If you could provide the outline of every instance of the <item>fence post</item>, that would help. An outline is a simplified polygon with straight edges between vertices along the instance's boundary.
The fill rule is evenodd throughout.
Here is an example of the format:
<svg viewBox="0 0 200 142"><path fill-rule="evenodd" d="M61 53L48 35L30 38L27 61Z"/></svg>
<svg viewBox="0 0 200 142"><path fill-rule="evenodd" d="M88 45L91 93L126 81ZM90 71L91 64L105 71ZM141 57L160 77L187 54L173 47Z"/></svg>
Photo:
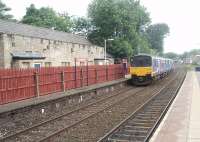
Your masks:
<svg viewBox="0 0 200 142"><path fill-rule="evenodd" d="M96 84L98 81L98 75L97 68L95 68L95 72Z"/></svg>
<svg viewBox="0 0 200 142"><path fill-rule="evenodd" d="M108 66L106 64L106 79L108 82Z"/></svg>
<svg viewBox="0 0 200 142"><path fill-rule="evenodd" d="M75 68L74 66L75 73L74 71L75 75L74 77L75 83L75 88L77 88L77 73L76 75L77 71L77 63L76 65L77 59L75 57Z"/></svg>
<svg viewBox="0 0 200 142"><path fill-rule="evenodd" d="M116 80L116 66L114 66L114 77Z"/></svg>
<svg viewBox="0 0 200 142"><path fill-rule="evenodd" d="M35 82L36 96L39 97L40 96L39 85L39 77L38 72L35 72L34 79L35 77Z"/></svg>
<svg viewBox="0 0 200 142"><path fill-rule="evenodd" d="M88 65L88 61L87 63L87 87L89 84L89 72Z"/></svg>
<svg viewBox="0 0 200 142"><path fill-rule="evenodd" d="M65 74L63 70L61 73L61 80L63 92L65 92Z"/></svg>
<svg viewBox="0 0 200 142"><path fill-rule="evenodd" d="M81 72L80 76L81 80L81 87L83 87L83 69L81 67Z"/></svg>

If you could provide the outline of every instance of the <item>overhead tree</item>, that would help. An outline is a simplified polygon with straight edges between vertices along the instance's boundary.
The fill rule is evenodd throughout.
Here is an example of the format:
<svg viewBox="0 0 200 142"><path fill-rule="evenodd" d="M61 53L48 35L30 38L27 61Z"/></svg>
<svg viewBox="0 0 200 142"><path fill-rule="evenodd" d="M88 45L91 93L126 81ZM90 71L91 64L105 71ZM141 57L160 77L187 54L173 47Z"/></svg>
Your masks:
<svg viewBox="0 0 200 142"><path fill-rule="evenodd" d="M108 47L108 52L117 51L119 51L115 48L119 48L120 53L115 53L115 55L122 57L123 54L123 57L131 56L134 52L137 52L137 48L139 48L140 42L142 40L143 40L140 35L140 31L144 29L150 22L149 14L144 7L140 5L138 1L132 0L93 0L88 9L88 15L91 20L93 26L94 26L93 30L89 33L88 37L91 41L92 42L101 46L105 45L104 44L104 39L113 38L114 38L113 44L109 44Z"/></svg>
<svg viewBox="0 0 200 142"><path fill-rule="evenodd" d="M11 15L7 13L12 9L8 7L0 0L0 19L11 19L14 17Z"/></svg>
<svg viewBox="0 0 200 142"><path fill-rule="evenodd" d="M149 26L146 31L147 38L149 42L150 46L151 49L155 49L157 52L162 53L163 51L164 40L167 35L168 35L170 31L169 32L169 28L167 24L162 23L160 24L154 24Z"/></svg>
<svg viewBox="0 0 200 142"><path fill-rule="evenodd" d="M87 36L89 32L90 33L92 31L93 27L92 23L91 25L91 20L87 18L81 17L73 17L72 19L73 25L72 32L76 34Z"/></svg>
<svg viewBox="0 0 200 142"><path fill-rule="evenodd" d="M30 7L27 8L26 13L26 14L21 21L23 23L32 25L40 27L51 28L57 30L68 32L70 32L70 31L72 27L72 23L69 16L66 14L58 14L51 8L47 7L43 7L39 9L36 8L34 4L31 4Z"/></svg>

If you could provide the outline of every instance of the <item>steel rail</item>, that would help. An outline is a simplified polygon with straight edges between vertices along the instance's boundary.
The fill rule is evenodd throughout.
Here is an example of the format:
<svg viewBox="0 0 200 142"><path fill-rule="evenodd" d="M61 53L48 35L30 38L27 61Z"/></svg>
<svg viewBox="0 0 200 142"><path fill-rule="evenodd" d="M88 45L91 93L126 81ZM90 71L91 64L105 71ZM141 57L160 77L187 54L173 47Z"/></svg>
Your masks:
<svg viewBox="0 0 200 142"><path fill-rule="evenodd" d="M148 142L153 135L156 130L160 124L168 110L169 110L170 107L177 95L177 94L181 87L186 77L186 74L185 74L179 85L176 89L173 96L162 113L158 119L155 124L150 131L147 136L145 140L143 141Z"/></svg>
<svg viewBox="0 0 200 142"><path fill-rule="evenodd" d="M71 114L82 110L96 104L104 102L106 100L110 99L119 95L123 93L128 92L128 91L137 89L138 88L129 87L127 88L126 89L116 93L113 95L106 97L94 102L88 104L81 107L75 109L66 113L59 115L58 116L42 122L34 125L25 129L22 130L15 133L2 138L0 138L0 141L7 141L5 140L10 139L17 136L18 135L25 133L26 133L26 132L41 126L45 124L49 123L63 117L67 117L66 116ZM145 88L140 89L142 90Z"/></svg>
<svg viewBox="0 0 200 142"><path fill-rule="evenodd" d="M116 105L120 102L121 102L127 99L135 94L136 94L143 91L145 89L143 89L139 91L134 93L134 94L131 95L121 100L116 103L111 105L111 106L106 107L106 108L99 111L95 113L94 113L87 117L83 119L78 122L66 127L65 127L62 129L58 131L57 131L54 133L48 136L47 136L44 138L38 141L41 142L47 141L49 140L53 137L61 133L62 132L67 130L75 126L88 119L96 115L97 114L98 114L106 110L111 108ZM157 95L157 92L160 92L161 90L157 91L156 92L157 88L152 90L154 92L155 90ZM171 84L171 81L170 82Z"/></svg>
<svg viewBox="0 0 200 142"><path fill-rule="evenodd" d="M123 101L126 100L134 95L139 94L137 93L144 91L142 90L146 90L144 89L145 88L141 89L130 95L124 98L109 106L105 107L105 108L98 111L94 113L93 113L90 115L80 120L79 121L72 124L61 129L57 131L52 134L49 135L38 141L39 142L43 142L48 140L64 131L65 131L75 126L88 119L104 111L109 109Z"/></svg>
<svg viewBox="0 0 200 142"><path fill-rule="evenodd" d="M175 80L176 80L176 78L179 74L175 76L175 78L171 80L163 87L150 98L142 105L135 111L124 120L120 123L107 133L101 138L96 142L106 142L106 141L108 138L110 136L123 125L126 123L136 114L142 109L149 104L152 100L153 99L158 95L166 88ZM152 133L150 134L147 136L150 137L152 134ZM179 89L181 85L181 84L180 82L180 84ZM153 132L154 129L152 129L152 132ZM149 138L148 139L146 138L147 140L147 142ZM183 82L184 78L183 80L181 82ZM184 77L185 79L185 76ZM178 92L178 89L177 90Z"/></svg>

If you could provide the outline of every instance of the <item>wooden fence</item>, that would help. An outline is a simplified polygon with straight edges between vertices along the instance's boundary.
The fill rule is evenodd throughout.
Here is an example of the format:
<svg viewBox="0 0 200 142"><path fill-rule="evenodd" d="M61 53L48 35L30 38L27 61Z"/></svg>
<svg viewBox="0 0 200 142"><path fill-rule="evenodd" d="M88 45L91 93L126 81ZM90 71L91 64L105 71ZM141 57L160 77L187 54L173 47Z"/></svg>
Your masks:
<svg viewBox="0 0 200 142"><path fill-rule="evenodd" d="M53 67L49 68L31 69L0 69L0 105L8 103L22 100L45 95L58 92L64 92L71 89L79 88L84 86L88 86L94 84L119 79L124 77L124 72L123 65L119 64L115 65L101 66L97 65L93 66L73 67Z"/></svg>

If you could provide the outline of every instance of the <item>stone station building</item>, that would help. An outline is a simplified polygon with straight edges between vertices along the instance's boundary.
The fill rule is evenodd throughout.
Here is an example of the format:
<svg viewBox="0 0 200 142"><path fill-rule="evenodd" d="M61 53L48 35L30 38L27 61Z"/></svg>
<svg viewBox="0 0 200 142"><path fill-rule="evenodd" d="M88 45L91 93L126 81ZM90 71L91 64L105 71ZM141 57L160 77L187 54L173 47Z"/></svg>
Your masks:
<svg viewBox="0 0 200 142"><path fill-rule="evenodd" d="M45 28L41 28L23 24L11 22L0 20L0 68L29 68L33 67L37 68L39 67L64 66L71 66L75 65L75 60L77 65L86 65L87 63L90 65L94 64L95 59L104 58L104 48L102 47L96 46L90 43L85 37L69 33L62 32Z"/></svg>

